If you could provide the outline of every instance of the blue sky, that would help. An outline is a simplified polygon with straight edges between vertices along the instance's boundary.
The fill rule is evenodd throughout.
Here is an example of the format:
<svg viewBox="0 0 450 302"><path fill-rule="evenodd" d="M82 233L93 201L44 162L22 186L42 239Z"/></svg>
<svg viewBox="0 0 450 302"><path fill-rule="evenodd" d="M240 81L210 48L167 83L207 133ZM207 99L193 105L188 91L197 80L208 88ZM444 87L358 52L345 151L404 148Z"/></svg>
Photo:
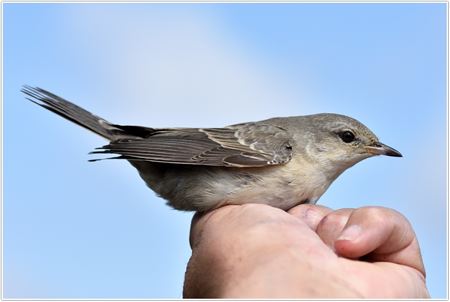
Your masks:
<svg viewBox="0 0 450 302"><path fill-rule="evenodd" d="M52 91L113 122L158 127L215 127L278 116L331 112L349 115L369 126L382 141L403 152L403 159L380 157L363 161L343 174L320 199L318 203L334 208L380 205L396 209L410 220L419 238L427 270L428 286L433 298L444 298L447 292L446 259L446 138L446 4L321 4L3 4L4 44L4 110L3 279L4 298L180 298L185 267L190 254L188 237L191 214L173 210L145 186L132 166L122 161L88 162L88 152L105 143L103 139L26 101L19 90L24 83Z"/></svg>

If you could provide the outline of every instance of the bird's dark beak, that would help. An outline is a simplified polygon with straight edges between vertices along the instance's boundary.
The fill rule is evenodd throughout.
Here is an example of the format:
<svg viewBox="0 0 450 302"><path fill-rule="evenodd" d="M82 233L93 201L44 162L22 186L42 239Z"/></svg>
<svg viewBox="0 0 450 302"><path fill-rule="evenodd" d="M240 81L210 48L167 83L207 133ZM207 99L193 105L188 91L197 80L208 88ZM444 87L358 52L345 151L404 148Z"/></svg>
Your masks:
<svg viewBox="0 0 450 302"><path fill-rule="evenodd" d="M373 155L383 155L397 157L402 157L402 154L398 151L391 147L379 142L372 144L365 147L368 153L372 154Z"/></svg>

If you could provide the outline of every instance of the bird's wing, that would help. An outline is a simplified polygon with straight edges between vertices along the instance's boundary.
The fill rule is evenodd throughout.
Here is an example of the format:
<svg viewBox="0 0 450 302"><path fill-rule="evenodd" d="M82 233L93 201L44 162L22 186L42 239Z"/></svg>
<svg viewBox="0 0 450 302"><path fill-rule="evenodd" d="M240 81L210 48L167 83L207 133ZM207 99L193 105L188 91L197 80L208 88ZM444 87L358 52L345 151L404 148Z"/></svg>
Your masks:
<svg viewBox="0 0 450 302"><path fill-rule="evenodd" d="M91 153L107 153L120 154L118 158L174 164L239 167L259 167L287 163L292 157L292 148L290 144L290 137L286 130L275 126L256 123L249 123L221 128L203 128L157 129L149 136L145 138L115 140Z"/></svg>

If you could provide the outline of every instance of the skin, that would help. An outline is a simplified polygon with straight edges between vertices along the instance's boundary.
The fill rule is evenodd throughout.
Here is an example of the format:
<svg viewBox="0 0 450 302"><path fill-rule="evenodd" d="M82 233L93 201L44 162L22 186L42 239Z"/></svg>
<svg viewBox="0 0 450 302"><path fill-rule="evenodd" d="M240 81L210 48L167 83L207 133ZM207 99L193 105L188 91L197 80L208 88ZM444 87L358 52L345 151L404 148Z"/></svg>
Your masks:
<svg viewBox="0 0 450 302"><path fill-rule="evenodd" d="M192 256L187 267L183 296L187 298L430 298L425 283L425 271L421 256L418 242L413 230L406 218L394 210L380 207L364 207L356 209L346 209L332 210L323 206L311 205L298 205L287 212L262 204L247 204L239 206L226 206L203 215L198 214L194 217L191 230Z"/></svg>

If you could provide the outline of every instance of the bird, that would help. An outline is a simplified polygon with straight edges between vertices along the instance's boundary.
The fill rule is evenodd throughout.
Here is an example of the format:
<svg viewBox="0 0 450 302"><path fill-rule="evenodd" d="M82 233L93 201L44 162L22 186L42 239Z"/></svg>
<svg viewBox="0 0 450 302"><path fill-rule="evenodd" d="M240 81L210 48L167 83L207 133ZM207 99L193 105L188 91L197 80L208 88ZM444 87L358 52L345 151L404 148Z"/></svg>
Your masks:
<svg viewBox="0 0 450 302"><path fill-rule="evenodd" d="M344 115L332 113L322 113L310 115L272 118L259 121L236 124L220 128L154 128L141 126L113 124L66 100L44 89L25 85L21 90L27 99L107 139L109 143L89 153L99 156L105 154L111 157L90 159L91 162L106 159L124 159L137 169L141 177L150 189L167 201L168 205L178 210L187 211L206 212L227 205L239 205L249 203L266 204L286 211L299 204L315 204L336 178L346 170L364 159L379 155L402 157L400 152L382 143L372 131L356 119Z"/></svg>

